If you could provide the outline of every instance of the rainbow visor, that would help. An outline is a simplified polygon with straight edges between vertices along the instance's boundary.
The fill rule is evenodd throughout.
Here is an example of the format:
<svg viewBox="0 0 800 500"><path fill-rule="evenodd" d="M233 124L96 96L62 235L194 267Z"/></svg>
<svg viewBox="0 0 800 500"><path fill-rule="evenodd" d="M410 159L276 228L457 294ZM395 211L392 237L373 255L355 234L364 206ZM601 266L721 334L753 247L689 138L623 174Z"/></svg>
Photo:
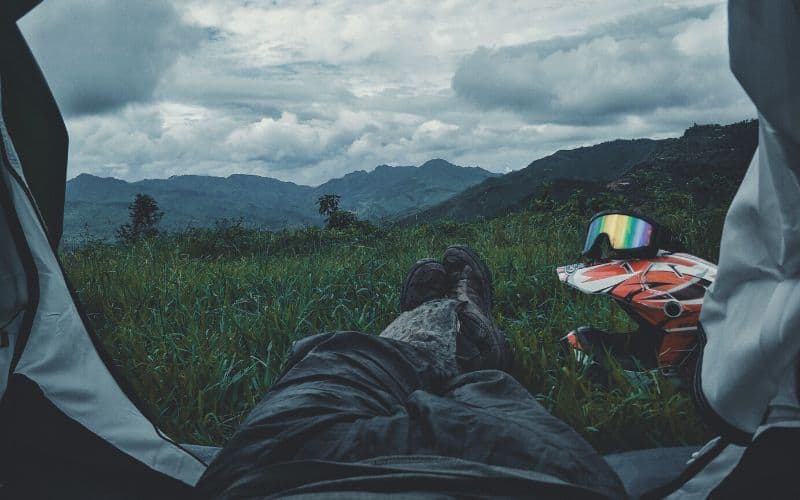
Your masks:
<svg viewBox="0 0 800 500"><path fill-rule="evenodd" d="M653 224L637 216L620 213L599 213L590 222L587 236L582 255L589 255L598 250L601 235L605 235L608 239L611 249L615 251L630 251L644 249L650 249L655 247L655 229Z"/></svg>

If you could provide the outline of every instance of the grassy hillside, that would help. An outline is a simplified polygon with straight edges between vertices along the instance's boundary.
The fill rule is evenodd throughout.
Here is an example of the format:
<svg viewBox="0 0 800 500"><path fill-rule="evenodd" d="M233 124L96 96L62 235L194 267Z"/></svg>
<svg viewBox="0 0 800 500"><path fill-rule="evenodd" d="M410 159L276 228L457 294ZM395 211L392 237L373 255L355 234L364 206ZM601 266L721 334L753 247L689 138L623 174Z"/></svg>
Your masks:
<svg viewBox="0 0 800 500"><path fill-rule="evenodd" d="M647 387L633 386L614 372L608 388L592 385L570 356L564 356L556 340L568 331L582 324L623 331L632 325L622 312L607 299L576 294L557 282L555 266L576 261L588 213L624 202L620 193L608 192L591 197L576 192L561 202L548 195L531 201L525 210L498 218L465 224L447 222L403 228L362 228L351 231L326 231L315 227L295 232L261 232L234 226L192 230L128 247L91 243L63 255L65 263L100 337L169 435L181 441L221 445L278 375L291 341L325 330L350 329L379 333L396 315L400 282L415 259L440 255L448 244L468 242L485 257L494 274L496 290L495 318L512 339L517 363L515 374L548 410L572 425L602 452L700 442L710 434L695 416L690 398L659 379ZM715 206L701 206L693 195L654 190L638 204L648 213L672 226L696 254L715 261L724 211L733 189L721 194Z"/></svg>

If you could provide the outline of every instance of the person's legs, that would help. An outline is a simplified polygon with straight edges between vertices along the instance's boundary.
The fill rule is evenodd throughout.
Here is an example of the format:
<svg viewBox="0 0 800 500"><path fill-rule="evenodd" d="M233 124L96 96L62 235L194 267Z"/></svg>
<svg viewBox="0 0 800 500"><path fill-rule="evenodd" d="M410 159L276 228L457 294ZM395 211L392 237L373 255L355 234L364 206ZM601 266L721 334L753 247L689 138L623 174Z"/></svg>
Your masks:
<svg viewBox="0 0 800 500"><path fill-rule="evenodd" d="M200 484L204 492L212 496L235 482L244 481L270 465L296 460L319 460L353 462L398 455L437 455L548 473L577 484L614 488L616 477L598 454L570 428L547 413L535 399L508 374L495 370L469 372L470 368L504 367L508 366L508 345L490 318L491 288L478 257L459 249L450 253L466 257L449 265L450 287L445 298L426 301L412 310L402 313L379 337L351 332L325 334L299 342L289 360L289 368L274 387L269 390L209 468ZM438 274L442 270L425 262L427 272Z"/></svg>
<svg viewBox="0 0 800 500"><path fill-rule="evenodd" d="M434 422L449 418L451 422L463 422L462 426L439 426L435 432L438 443L456 443L456 447L438 451L443 455L459 457L477 462L547 473L570 483L609 492L622 491L620 480L599 454L577 432L564 422L553 416L516 380L508 373L496 370L481 370L462 374L450 380L442 396L450 403L441 409L445 414L430 413L428 420Z"/></svg>
<svg viewBox="0 0 800 500"><path fill-rule="evenodd" d="M235 482L247 481L249 476L270 465L296 460L323 460L351 462L387 455L401 455L415 452L413 428L405 405L415 391L438 393L458 371L455 349L458 324L457 300L444 298L448 278L442 265L427 259L416 263L401 287L401 309L413 308L403 313L379 336L350 332L325 333L298 341L290 352L284 373L251 412L209 467L199 486L205 495L214 496Z"/></svg>
<svg viewBox="0 0 800 500"><path fill-rule="evenodd" d="M319 460L351 462L387 455L415 454L412 425L407 403L415 392L440 392L451 374L441 372L439 365L423 350L409 343L353 332L340 332L332 334L323 334L307 354L297 361L265 395L244 421L208 468L199 485L204 495L214 497L234 483L252 481L264 468L278 463L302 460Z"/></svg>

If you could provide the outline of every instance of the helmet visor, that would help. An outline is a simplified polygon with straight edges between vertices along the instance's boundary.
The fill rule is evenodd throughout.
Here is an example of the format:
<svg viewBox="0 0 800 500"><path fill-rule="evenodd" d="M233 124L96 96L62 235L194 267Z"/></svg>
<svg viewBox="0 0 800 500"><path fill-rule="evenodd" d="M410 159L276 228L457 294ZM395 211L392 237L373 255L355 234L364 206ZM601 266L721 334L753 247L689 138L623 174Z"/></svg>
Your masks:
<svg viewBox="0 0 800 500"><path fill-rule="evenodd" d="M623 250L633 250L651 247L653 242L654 229L652 224L635 216L617 213L598 215L591 221L583 251L583 255L588 255L596 246L601 235L606 235L612 250L618 251Z"/></svg>

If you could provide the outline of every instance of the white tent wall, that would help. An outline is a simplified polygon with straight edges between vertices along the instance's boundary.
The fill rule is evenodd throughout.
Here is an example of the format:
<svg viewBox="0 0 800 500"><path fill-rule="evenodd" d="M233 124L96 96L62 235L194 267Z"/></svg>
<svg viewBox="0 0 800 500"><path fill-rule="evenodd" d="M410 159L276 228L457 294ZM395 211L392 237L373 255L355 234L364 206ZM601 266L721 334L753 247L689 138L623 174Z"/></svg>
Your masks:
<svg viewBox="0 0 800 500"><path fill-rule="evenodd" d="M744 0L732 0L729 5L731 68L759 111L759 146L727 214L720 249L718 277L706 296L700 320L707 337L699 371L698 396L728 429L731 439L748 440L760 425L778 420L800 420L796 381L800 351L800 231L800 37L800 1L753 2Z"/></svg>
<svg viewBox="0 0 800 500"><path fill-rule="evenodd" d="M731 69L759 112L759 146L727 213L721 241L718 277L706 295L700 319L706 339L695 376L694 390L700 411L722 438L708 444L696 457L681 479L687 480L667 498L800 498L800 486L795 477L800 450L800 400L797 381L800 351L800 156L800 0L751 1L729 0L729 40Z"/></svg>

